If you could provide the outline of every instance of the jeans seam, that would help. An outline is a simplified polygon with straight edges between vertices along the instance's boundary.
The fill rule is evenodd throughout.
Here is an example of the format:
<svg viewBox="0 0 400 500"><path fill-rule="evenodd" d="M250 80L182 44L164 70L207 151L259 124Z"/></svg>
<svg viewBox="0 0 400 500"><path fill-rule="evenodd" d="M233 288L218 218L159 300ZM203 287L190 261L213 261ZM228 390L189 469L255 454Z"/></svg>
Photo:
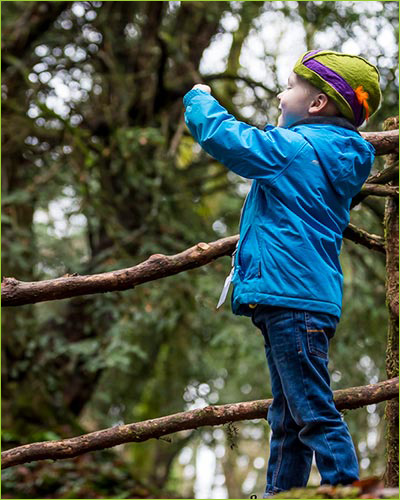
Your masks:
<svg viewBox="0 0 400 500"><path fill-rule="evenodd" d="M302 353L303 349L302 344L301 334L299 330L297 325L295 315L294 317L294 330L296 345L297 350L298 354Z"/></svg>
<svg viewBox="0 0 400 500"><path fill-rule="evenodd" d="M276 483L282 462L283 456L283 448L286 436L285 425L286 409L286 405L289 412L290 410L288 404L286 401L286 397L283 391L283 415L282 422L283 438L280 445L279 450L278 459L273 476L272 481L272 486L275 490L276 486ZM297 336L296 329L296 321L295 312L292 312L292 317L294 332L295 336Z"/></svg>
<svg viewBox="0 0 400 500"><path fill-rule="evenodd" d="M329 443L329 441L326 435L325 430L324 432L324 437L331 454L332 455L336 470L338 473L338 483L340 483L341 474L339 469L337 465L336 457Z"/></svg>
<svg viewBox="0 0 400 500"><path fill-rule="evenodd" d="M272 481L272 486L275 490L277 478L280 471L280 469L283 457L283 447L286 435L285 432L285 428L284 424L286 413L286 406L284 401L283 408L282 428L283 430L283 438L279 448L278 459L273 476Z"/></svg>
<svg viewBox="0 0 400 500"><path fill-rule="evenodd" d="M305 391L306 400L310 410L313 421L315 422L314 412L313 411L310 404L308 397L307 385L304 379L303 374L301 363L300 364L301 370L303 383L306 390ZM330 445L327 437L325 431L324 432L324 437L330 452L333 458L334 463L336 471L338 472L339 478L340 476L340 471L338 467L335 454L334 454ZM301 439L300 435L301 433L300 431L299 438Z"/></svg>
<svg viewBox="0 0 400 500"><path fill-rule="evenodd" d="M312 418L314 422L316 421L314 415L314 413L311 407L308 396L308 388L305 378L304 380L303 369L301 359L300 360L300 367L302 375L302 379L305 390L305 392L304 392L311 414ZM336 470L340 476L340 472L337 463L336 458L334 453L333 453L326 435L325 430L324 431L324 437L329 449L332 456ZM307 314L308 313L305 313L305 319L307 323Z"/></svg>

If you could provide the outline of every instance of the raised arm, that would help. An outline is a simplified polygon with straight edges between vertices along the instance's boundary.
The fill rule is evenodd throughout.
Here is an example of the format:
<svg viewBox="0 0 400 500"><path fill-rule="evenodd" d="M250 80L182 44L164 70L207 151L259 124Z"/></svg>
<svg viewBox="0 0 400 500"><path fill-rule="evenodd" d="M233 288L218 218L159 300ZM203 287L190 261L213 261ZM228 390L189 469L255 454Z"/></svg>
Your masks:
<svg viewBox="0 0 400 500"><path fill-rule="evenodd" d="M267 126L264 131L239 121L232 115L228 113L208 91L195 87L184 96L185 116L185 121L194 138L207 152L234 172L243 177L251 179L257 179L269 183L286 168L306 144L303 136L281 127Z"/></svg>

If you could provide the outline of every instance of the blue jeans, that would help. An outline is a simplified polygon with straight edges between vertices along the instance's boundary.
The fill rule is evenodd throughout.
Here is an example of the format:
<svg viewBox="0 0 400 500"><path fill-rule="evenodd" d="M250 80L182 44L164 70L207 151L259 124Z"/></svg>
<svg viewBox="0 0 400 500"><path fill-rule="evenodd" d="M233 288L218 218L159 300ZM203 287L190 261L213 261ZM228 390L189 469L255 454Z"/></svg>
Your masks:
<svg viewBox="0 0 400 500"><path fill-rule="evenodd" d="M266 354L270 372L273 401L267 417L272 433L268 466L266 494L271 494L297 487L306 486L309 477L314 451L317 466L321 475L321 484L348 484L358 479L358 464L355 451L348 428L334 404L328 369L328 354L329 340L333 337L338 320L333 315L261 305L257 305L252 314L252 320L256 327L260 329L264 337Z"/></svg>

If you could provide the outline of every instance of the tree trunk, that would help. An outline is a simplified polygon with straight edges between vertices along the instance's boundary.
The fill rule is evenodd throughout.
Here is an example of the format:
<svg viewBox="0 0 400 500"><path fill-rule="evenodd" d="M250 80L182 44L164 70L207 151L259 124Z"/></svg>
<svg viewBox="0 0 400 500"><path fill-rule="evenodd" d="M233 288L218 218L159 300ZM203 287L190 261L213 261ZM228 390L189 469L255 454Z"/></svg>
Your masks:
<svg viewBox="0 0 400 500"><path fill-rule="evenodd" d="M398 340L399 330L398 326L399 318L399 302L398 289L399 269L398 265L399 257L398 241L399 237L399 225L398 198L387 197L385 212L386 261L386 298L389 314L388 335L386 357L386 368L388 379L397 376L399 372L399 349ZM399 483L399 465L398 461L399 453L399 402L397 398L387 402L385 414L387 425L387 462L385 476L385 486L397 487ZM399 122L398 117L385 120L384 129L398 129ZM388 155L387 162L388 167L398 165L398 153ZM398 180L393 180L391 185L398 185Z"/></svg>

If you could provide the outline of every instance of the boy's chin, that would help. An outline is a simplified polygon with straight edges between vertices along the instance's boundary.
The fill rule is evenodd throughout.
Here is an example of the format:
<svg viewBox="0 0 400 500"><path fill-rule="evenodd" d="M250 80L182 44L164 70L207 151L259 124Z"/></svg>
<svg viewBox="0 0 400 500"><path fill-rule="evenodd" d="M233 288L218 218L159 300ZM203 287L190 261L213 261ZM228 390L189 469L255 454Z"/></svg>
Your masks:
<svg viewBox="0 0 400 500"><path fill-rule="evenodd" d="M294 123L295 119L294 121L293 117L292 117L285 115L282 113L278 118L277 126L282 127L286 127L290 126L291 123Z"/></svg>
<svg viewBox="0 0 400 500"><path fill-rule="evenodd" d="M283 116L282 114L278 117L278 121L277 126L282 127L286 127L286 128L290 126L296 122L304 118L300 117L290 116Z"/></svg>

